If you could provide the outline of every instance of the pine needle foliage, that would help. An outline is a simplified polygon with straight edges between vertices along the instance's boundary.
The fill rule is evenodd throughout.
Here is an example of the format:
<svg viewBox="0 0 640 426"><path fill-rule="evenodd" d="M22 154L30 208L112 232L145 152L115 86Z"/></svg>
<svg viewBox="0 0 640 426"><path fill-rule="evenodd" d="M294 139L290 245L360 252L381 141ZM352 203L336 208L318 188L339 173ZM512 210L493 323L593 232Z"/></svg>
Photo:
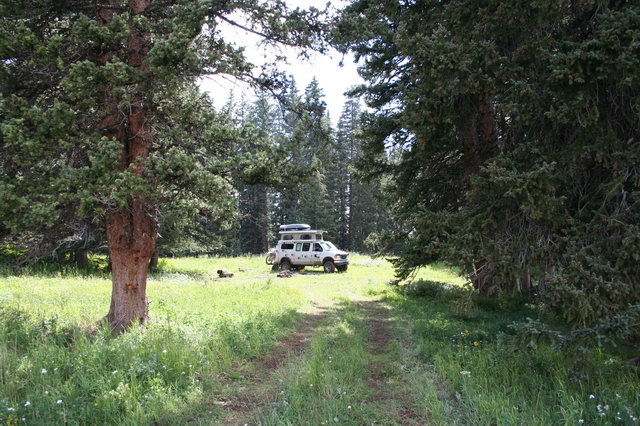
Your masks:
<svg viewBox="0 0 640 426"><path fill-rule="evenodd" d="M367 155L359 169L368 176L386 178L393 216L401 230L387 237L398 256L395 264L398 277L405 278L415 269L434 261L444 261L461 269L483 294L520 293L538 295L545 314L582 326L589 326L626 310L640 300L640 222L640 131L640 50L640 8L636 2L586 0L528 3L513 1L412 1L360 0L347 7L335 25L334 42L346 51L352 51L361 61L360 72L367 82L353 93L363 96L371 109L366 118Z"/></svg>

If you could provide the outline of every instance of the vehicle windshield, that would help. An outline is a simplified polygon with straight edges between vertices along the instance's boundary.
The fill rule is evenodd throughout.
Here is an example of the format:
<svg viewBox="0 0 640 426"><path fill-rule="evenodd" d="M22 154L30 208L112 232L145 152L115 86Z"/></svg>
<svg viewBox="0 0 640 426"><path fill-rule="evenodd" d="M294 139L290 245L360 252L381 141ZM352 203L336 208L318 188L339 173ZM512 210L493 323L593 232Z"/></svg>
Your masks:
<svg viewBox="0 0 640 426"><path fill-rule="evenodd" d="M324 249L325 248L327 250L337 250L337 249L332 243L328 241L325 241L321 243Z"/></svg>

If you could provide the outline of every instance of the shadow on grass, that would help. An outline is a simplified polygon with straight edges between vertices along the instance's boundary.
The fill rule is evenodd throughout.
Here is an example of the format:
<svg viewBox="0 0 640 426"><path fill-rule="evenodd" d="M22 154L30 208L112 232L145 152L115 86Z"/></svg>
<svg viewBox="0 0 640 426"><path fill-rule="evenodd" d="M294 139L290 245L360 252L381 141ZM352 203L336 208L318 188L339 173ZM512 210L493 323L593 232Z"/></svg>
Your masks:
<svg viewBox="0 0 640 426"><path fill-rule="evenodd" d="M63 277L68 278L81 277L85 278L90 277L109 279L111 274L107 269L107 263L106 258L100 257L92 258L87 265L77 265L67 261L58 261L46 259L38 261L32 264L19 264L20 259L14 256L0 255L0 277L18 276L21 275L39 277Z"/></svg>
<svg viewBox="0 0 640 426"><path fill-rule="evenodd" d="M430 339L444 341L461 340L473 342L495 341L498 333L514 334L508 326L516 321L521 321L534 313L526 307L523 300L511 298L487 298L469 294L469 290L442 282L426 280L418 280L402 286L392 285L390 289L381 295L384 302L410 318L415 333L419 335L428 335Z"/></svg>
<svg viewBox="0 0 640 426"><path fill-rule="evenodd" d="M119 422L173 424L205 415L223 412L213 395L220 394L223 385L217 377L222 372L268 352L304 318L294 309L258 315L187 324L165 324L159 319L142 332L136 330L114 337L106 331L89 334L79 326L68 325L57 321L57 317L41 320L37 319L30 313L2 304L0 308L0 344L6 349L2 368L5 403L14 408L27 399L35 404L42 402L38 422L44 424L60 424L68 422L83 424L101 424ZM43 393L43 379L48 387L60 390L55 396L63 401L83 401L83 404L66 406L63 419L60 410L46 408L43 401L48 398ZM20 375L7 375L7 371L22 371ZM29 414L25 410L24 416L30 421ZM85 405L92 406L91 410L83 409Z"/></svg>

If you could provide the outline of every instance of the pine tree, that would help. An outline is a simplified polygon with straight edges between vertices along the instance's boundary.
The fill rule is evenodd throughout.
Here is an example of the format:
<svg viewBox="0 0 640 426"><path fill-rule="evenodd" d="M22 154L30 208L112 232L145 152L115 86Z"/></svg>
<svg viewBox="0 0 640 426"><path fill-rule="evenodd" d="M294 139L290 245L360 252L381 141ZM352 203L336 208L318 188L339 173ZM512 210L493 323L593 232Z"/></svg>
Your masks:
<svg viewBox="0 0 640 426"><path fill-rule="evenodd" d="M318 46L317 35L322 29L318 10L289 12L283 1L195 2L191 1L109 0L70 2L38 2L22 0L2 4L0 51L2 55L0 114L3 118L0 157L0 221L5 234L31 233L38 235L73 228L74 218L87 218L104 223L112 266L112 300L107 319L115 332L147 320L146 278L149 260L155 250L159 211L167 200L210 212L213 218L234 207L227 162L234 153L230 143L234 138L226 128L205 123L198 112L193 120L189 114L203 105L183 93L192 89L199 75L221 73L244 78L273 88L273 80L254 76L241 51L222 38L217 26L221 21L242 27L263 37L267 43L282 43L292 46Z"/></svg>
<svg viewBox="0 0 640 426"><path fill-rule="evenodd" d="M270 209L267 184L262 183L253 184L240 186L240 210L242 217L238 237L239 250L244 253L260 254L268 252L270 237ZM252 104L247 123L255 127L254 136L244 149L250 154L256 157L255 161L266 161L262 155L271 151L276 135L276 112L274 107L266 96L262 95Z"/></svg>
<svg viewBox="0 0 640 426"><path fill-rule="evenodd" d="M382 195L379 182L374 181L364 182L356 172L356 166L362 154L363 147L362 130L361 122L362 114L359 100L349 99L345 104L338 123L337 136L336 141L339 158L337 162L339 179L341 183L340 220L344 225L341 230L342 244L346 249L361 251L368 251L366 240L373 233L377 233L391 229L392 225L388 218L388 212L382 201Z"/></svg>
<svg viewBox="0 0 640 426"><path fill-rule="evenodd" d="M367 147L363 172L388 178L386 190L395 200L390 205L393 217L400 227L393 240L399 255L396 265L402 278L414 269L432 261L448 261L469 275L482 293L521 292L528 294L531 286L537 286L546 309L582 326L612 316L637 303L640 286L638 265L628 253L638 253L638 143L639 116L633 112L640 95L640 70L635 42L640 36L640 8L632 2L545 2L534 5L517 2L436 1L394 2L356 1L345 10L334 34L336 42L365 60L360 72L369 83L355 91L363 95L372 111L365 120Z"/></svg>

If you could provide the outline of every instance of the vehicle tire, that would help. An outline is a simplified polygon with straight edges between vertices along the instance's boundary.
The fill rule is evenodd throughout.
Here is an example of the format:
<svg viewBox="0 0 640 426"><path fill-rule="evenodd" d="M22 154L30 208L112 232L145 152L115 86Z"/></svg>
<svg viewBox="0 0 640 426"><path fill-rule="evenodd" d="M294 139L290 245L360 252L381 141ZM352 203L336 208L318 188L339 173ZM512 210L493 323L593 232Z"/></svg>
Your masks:
<svg viewBox="0 0 640 426"><path fill-rule="evenodd" d="M324 271L327 273L331 273L335 272L336 268L335 263L334 265L333 261L328 260L323 263L323 265Z"/></svg>
<svg viewBox="0 0 640 426"><path fill-rule="evenodd" d="M348 265L340 265L342 266L337 266L336 268L339 272L343 272L347 271L348 267Z"/></svg>
<svg viewBox="0 0 640 426"><path fill-rule="evenodd" d="M290 270L292 269L292 265L290 261L287 259L282 259L279 264L279 268L281 271Z"/></svg>

